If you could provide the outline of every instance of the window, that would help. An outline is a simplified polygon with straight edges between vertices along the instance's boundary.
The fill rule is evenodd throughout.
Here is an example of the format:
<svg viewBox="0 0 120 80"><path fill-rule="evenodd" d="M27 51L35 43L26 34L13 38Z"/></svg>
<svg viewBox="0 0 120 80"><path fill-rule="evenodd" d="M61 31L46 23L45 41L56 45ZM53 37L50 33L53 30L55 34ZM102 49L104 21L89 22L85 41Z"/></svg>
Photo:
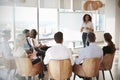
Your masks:
<svg viewBox="0 0 120 80"><path fill-rule="evenodd" d="M35 7L17 7L16 5L15 10L15 25L16 31L16 35L20 33L25 29L37 29L37 8Z"/></svg>
<svg viewBox="0 0 120 80"><path fill-rule="evenodd" d="M104 30L105 22L105 15L104 14L100 14L96 13L98 14L93 14L92 19L93 17L93 22L95 30L96 31L103 31Z"/></svg>
<svg viewBox="0 0 120 80"><path fill-rule="evenodd" d="M10 30L11 34L11 36L10 40L13 40L13 34L14 36L13 31L13 7L11 6L0 6L0 42L3 38L2 34L3 35L6 33L3 33L5 29L6 30Z"/></svg>
<svg viewBox="0 0 120 80"><path fill-rule="evenodd" d="M40 27L39 30L40 34L39 32L40 38L40 39L53 38L54 33L57 31L58 31L58 25L57 27L58 18L57 9L49 9L43 8L45 9L41 8L40 7L39 18L39 23Z"/></svg>

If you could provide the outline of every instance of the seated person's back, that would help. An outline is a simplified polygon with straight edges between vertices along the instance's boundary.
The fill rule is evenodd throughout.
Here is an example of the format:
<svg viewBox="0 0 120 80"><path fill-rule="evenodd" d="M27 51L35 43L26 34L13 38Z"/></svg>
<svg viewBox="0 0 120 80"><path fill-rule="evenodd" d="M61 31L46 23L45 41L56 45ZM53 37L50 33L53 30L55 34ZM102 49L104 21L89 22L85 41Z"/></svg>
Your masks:
<svg viewBox="0 0 120 80"><path fill-rule="evenodd" d="M30 56L28 55L32 55L31 58L32 59L36 58L36 53L32 52L31 54L28 54L24 48L24 44L25 40L26 39L24 34L19 34L16 38L14 44L14 49L13 56L16 57L26 58Z"/></svg>
<svg viewBox="0 0 120 80"><path fill-rule="evenodd" d="M50 48L46 51L45 59L44 60L44 64L48 64L51 59L59 60L70 59L73 66L73 61L71 52L65 47L62 45L63 41L63 33L59 32L57 32L54 36L55 42L56 40L56 45Z"/></svg>
<svg viewBox="0 0 120 80"><path fill-rule="evenodd" d="M81 64L84 59L89 58L102 58L103 54L103 52L101 48L95 44L95 38L96 40L95 35L94 33L90 32L89 34L88 32L87 38L90 44L89 46L84 48L80 50L79 55L77 59L75 61L76 64Z"/></svg>
<svg viewBox="0 0 120 80"><path fill-rule="evenodd" d="M109 33L105 33L104 36L105 41L107 44L108 45L103 47L103 51L104 55L106 54L110 54L115 53L116 49L114 43L112 41L112 37Z"/></svg>
<svg viewBox="0 0 120 80"><path fill-rule="evenodd" d="M13 56L16 57L27 57L27 53L25 52L24 47L25 36L23 34L19 34L16 38L14 43L14 47Z"/></svg>

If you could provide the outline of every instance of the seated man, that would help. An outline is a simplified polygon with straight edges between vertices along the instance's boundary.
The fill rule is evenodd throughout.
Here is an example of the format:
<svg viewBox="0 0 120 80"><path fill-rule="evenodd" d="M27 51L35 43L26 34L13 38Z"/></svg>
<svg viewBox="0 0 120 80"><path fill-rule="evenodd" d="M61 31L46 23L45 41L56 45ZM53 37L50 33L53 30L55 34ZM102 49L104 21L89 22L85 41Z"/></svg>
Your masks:
<svg viewBox="0 0 120 80"><path fill-rule="evenodd" d="M25 34L26 39L24 45L25 50L27 50L31 48L32 46L30 43L30 30L26 29L23 31L24 36Z"/></svg>
<svg viewBox="0 0 120 80"><path fill-rule="evenodd" d="M101 48L95 44L95 40L96 38L94 33L90 32L90 34L89 32L87 36L88 42L91 44L89 46L84 48L80 50L79 55L77 59L75 61L76 64L82 64L83 60L86 58L95 58L96 57L101 58L103 56L103 52Z"/></svg>
<svg viewBox="0 0 120 80"><path fill-rule="evenodd" d="M70 59L71 61L71 65L73 65L73 61L71 52L65 47L62 45L63 41L63 33L61 32L57 32L54 36L54 40L56 41L56 45L54 46L53 46L47 50L45 56L44 60L44 64L48 64L51 59L62 60L66 59Z"/></svg>
<svg viewBox="0 0 120 80"><path fill-rule="evenodd" d="M74 63L82 65L84 59L89 58L97 58L95 57L100 58L102 58L103 54L103 52L101 48L95 44L95 40L96 38L94 33L90 32L89 34L88 32L87 39L90 44L89 46L84 48L80 50L78 58L74 61L76 62ZM84 80L91 80L91 78L87 78Z"/></svg>

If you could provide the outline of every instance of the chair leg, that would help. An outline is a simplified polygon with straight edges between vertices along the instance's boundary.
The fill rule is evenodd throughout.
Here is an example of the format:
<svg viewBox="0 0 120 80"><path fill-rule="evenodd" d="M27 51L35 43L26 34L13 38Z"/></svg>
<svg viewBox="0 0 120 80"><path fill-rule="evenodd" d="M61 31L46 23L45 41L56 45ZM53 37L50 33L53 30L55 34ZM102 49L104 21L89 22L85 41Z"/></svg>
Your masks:
<svg viewBox="0 0 120 80"><path fill-rule="evenodd" d="M30 75L28 78L28 80L32 80Z"/></svg>
<svg viewBox="0 0 120 80"><path fill-rule="evenodd" d="M35 76L33 76L33 80L35 80Z"/></svg>
<svg viewBox="0 0 120 80"><path fill-rule="evenodd" d="M7 73L8 77L7 75L6 80L8 80L10 77L10 70L8 70Z"/></svg>
<svg viewBox="0 0 120 80"><path fill-rule="evenodd" d="M99 80L99 72L97 77L96 75L96 80Z"/></svg>
<svg viewBox="0 0 120 80"><path fill-rule="evenodd" d="M84 77L83 80L92 80L92 78L88 78Z"/></svg>
<svg viewBox="0 0 120 80"><path fill-rule="evenodd" d="M96 80L99 80L99 77L97 75Z"/></svg>
<svg viewBox="0 0 120 80"><path fill-rule="evenodd" d="M70 78L67 78L67 80L70 80Z"/></svg>
<svg viewBox="0 0 120 80"><path fill-rule="evenodd" d="M96 80L99 80L99 73L97 77L96 75Z"/></svg>
<svg viewBox="0 0 120 80"><path fill-rule="evenodd" d="M13 74L13 79L15 80L16 70L16 68Z"/></svg>
<svg viewBox="0 0 120 80"><path fill-rule="evenodd" d="M113 76L111 70L109 70L112 80L113 80Z"/></svg>
<svg viewBox="0 0 120 80"><path fill-rule="evenodd" d="M85 76L83 79L84 80L86 80Z"/></svg>
<svg viewBox="0 0 120 80"><path fill-rule="evenodd" d="M50 80L55 80L51 78L50 78Z"/></svg>
<svg viewBox="0 0 120 80"><path fill-rule="evenodd" d="M105 78L104 71L102 69L103 79L104 80L105 80Z"/></svg>
<svg viewBox="0 0 120 80"><path fill-rule="evenodd" d="M75 80L76 74L74 74L73 80Z"/></svg>

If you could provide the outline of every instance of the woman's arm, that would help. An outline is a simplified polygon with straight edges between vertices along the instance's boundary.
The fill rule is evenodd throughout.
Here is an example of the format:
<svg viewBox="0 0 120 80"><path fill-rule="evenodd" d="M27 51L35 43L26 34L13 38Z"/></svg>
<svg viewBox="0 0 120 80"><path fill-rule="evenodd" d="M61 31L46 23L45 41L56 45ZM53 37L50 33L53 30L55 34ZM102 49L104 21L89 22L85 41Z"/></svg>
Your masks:
<svg viewBox="0 0 120 80"><path fill-rule="evenodd" d="M89 28L90 31L93 32L94 32L94 29L93 28Z"/></svg>
<svg viewBox="0 0 120 80"><path fill-rule="evenodd" d="M80 32L83 32L84 27L81 27Z"/></svg>
<svg viewBox="0 0 120 80"><path fill-rule="evenodd" d="M89 24L90 27L88 28L90 32L94 32L94 30L93 23L91 21Z"/></svg>

